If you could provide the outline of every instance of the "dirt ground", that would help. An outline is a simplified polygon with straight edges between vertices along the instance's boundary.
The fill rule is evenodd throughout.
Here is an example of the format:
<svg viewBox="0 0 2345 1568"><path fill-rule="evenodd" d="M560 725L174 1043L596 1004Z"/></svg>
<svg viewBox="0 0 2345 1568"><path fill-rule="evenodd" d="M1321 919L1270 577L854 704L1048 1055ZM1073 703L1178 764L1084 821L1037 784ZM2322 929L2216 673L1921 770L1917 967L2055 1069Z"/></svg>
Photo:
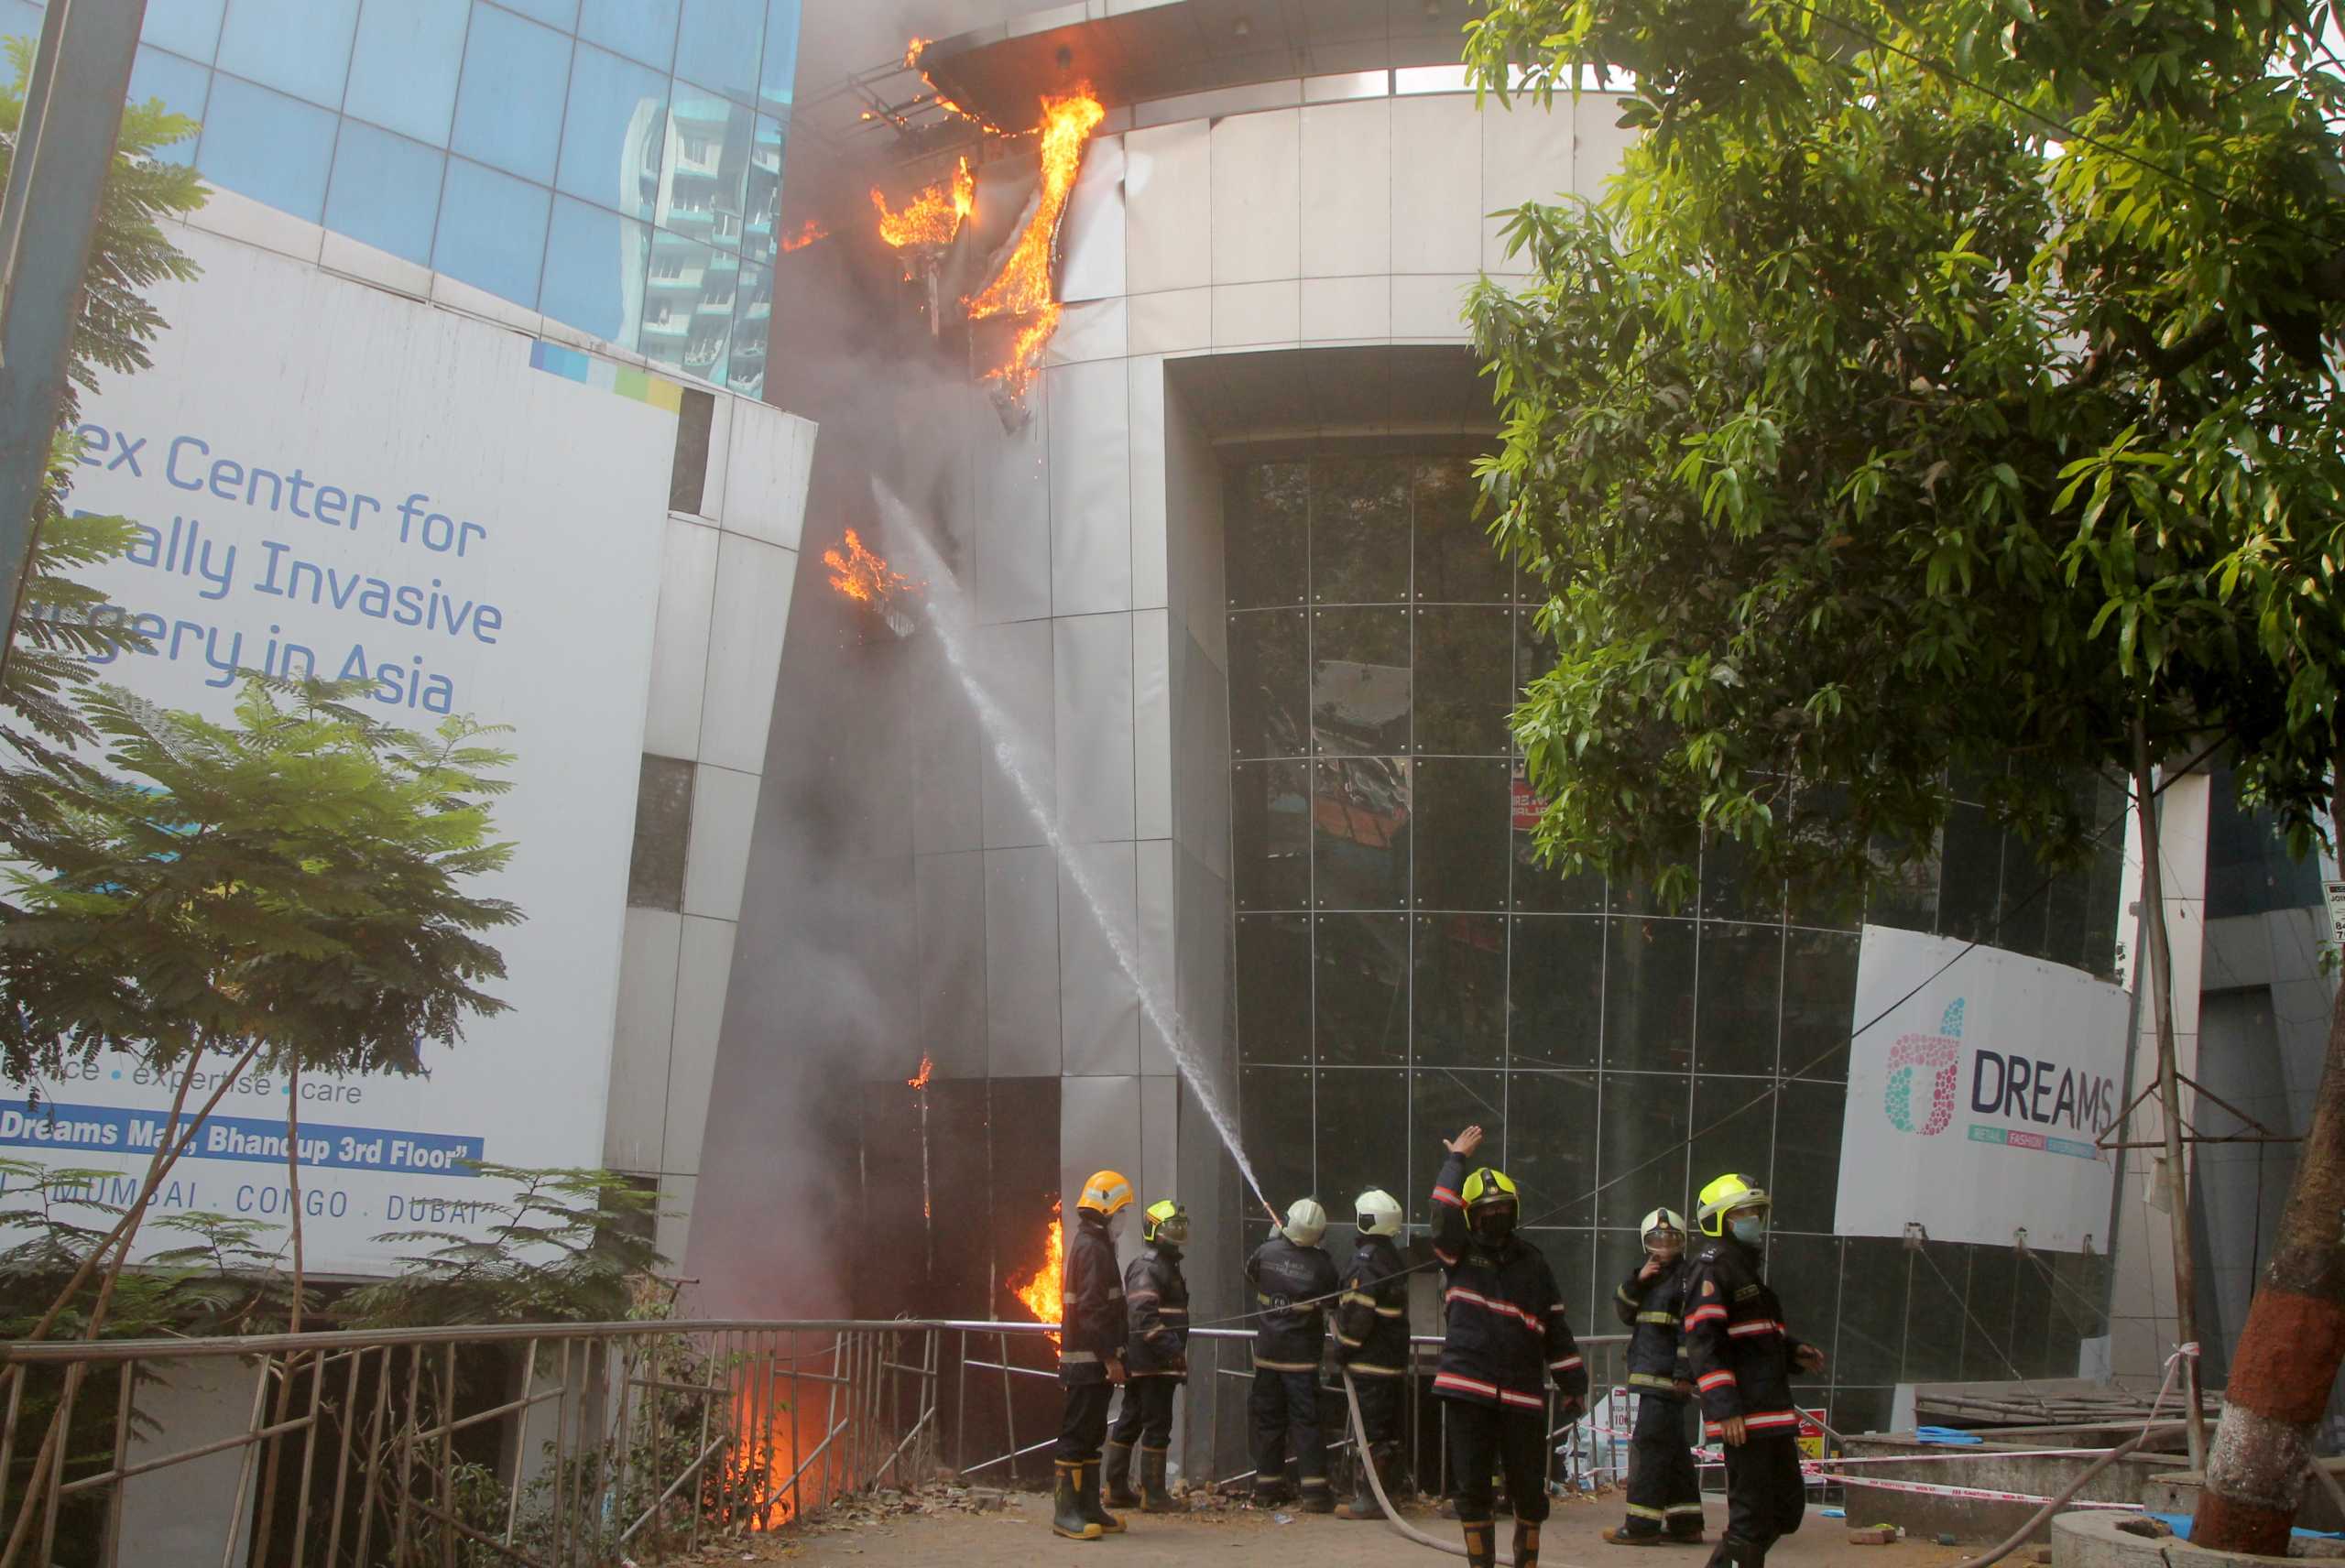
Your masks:
<svg viewBox="0 0 2345 1568"><path fill-rule="evenodd" d="M1270 1514L1246 1509L1159 1517L1129 1516L1128 1533L1096 1542L1070 1542L1049 1532L1047 1497L1013 1493L997 1512L910 1511L947 1505L917 1499L907 1508L860 1506L816 1521L803 1533L786 1533L702 1553L703 1563L791 1563L795 1568L877 1568L880 1565L937 1564L944 1568L1163 1568L1192 1563L1260 1564L1263 1568L1351 1568L1360 1564L1430 1565L1453 1559L1405 1541L1381 1524L1293 1514L1282 1525ZM1702 1568L1707 1553L1696 1548L1623 1549L1604 1545L1598 1532L1621 1517L1618 1492L1587 1500L1557 1501L1542 1545L1543 1568ZM1770 1568L1950 1568L1966 1556L1965 1550L1908 1541L1883 1547L1851 1547L1845 1539L1846 1520L1819 1519L1812 1508L1805 1530L1773 1552ZM1456 1541L1458 1526L1426 1510L1412 1519L1416 1527L1442 1541ZM1723 1505L1712 1500L1712 1539L1723 1518Z"/></svg>

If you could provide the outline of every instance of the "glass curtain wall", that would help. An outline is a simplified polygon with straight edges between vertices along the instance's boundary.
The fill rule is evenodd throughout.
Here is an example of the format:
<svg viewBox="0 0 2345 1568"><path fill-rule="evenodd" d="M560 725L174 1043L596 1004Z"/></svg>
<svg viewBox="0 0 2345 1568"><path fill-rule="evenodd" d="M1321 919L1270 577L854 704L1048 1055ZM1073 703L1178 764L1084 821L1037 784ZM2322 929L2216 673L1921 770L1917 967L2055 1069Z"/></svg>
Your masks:
<svg viewBox="0 0 2345 1568"><path fill-rule="evenodd" d="M1833 1373L1808 1390L1843 1423L1881 1424L1898 1380L2074 1375L2079 1336L2100 1333L2100 1258L2018 1254L2011 1249L1833 1236L1860 912L1755 880L1726 848L1705 855L1696 904L1663 912L1645 888L1541 869L1529 851L1539 810L1511 745L1507 715L1523 681L1551 666L1524 590L1473 517L1476 489L1467 456L1379 452L1238 465L1227 474L1237 1028L1245 1141L1279 1204L1314 1192L1339 1219L1362 1186L1393 1188L1422 1236L1443 1136L1482 1123L1584 1331L1610 1332L1605 1301L1639 1256L1638 1219L1659 1204L1688 1212L1698 1186L1729 1169L1759 1177L1778 1197L1772 1270L1795 1327L1834 1353ZM2106 973L2116 911L2118 855L2052 883L1961 787L1939 853L1877 893L1863 920L1983 941ZM1249 1247L1261 1225L1234 1215Z"/></svg>
<svg viewBox="0 0 2345 1568"><path fill-rule="evenodd" d="M201 123L199 136L166 152L223 187L529 309L679 372L753 396L762 391L782 155L794 74L801 0L149 0L129 92ZM0 0L0 33L37 37L42 7L29 0Z"/></svg>

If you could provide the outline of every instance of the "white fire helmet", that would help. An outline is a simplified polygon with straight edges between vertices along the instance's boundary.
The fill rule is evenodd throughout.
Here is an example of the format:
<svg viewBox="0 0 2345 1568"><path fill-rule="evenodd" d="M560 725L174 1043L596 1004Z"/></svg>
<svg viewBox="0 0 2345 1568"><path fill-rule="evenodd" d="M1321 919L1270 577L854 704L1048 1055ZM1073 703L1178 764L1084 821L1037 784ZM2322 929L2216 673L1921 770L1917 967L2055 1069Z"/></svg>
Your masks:
<svg viewBox="0 0 2345 1568"><path fill-rule="evenodd" d="M1682 1252L1685 1243L1685 1228L1683 1216L1663 1206L1648 1213L1641 1222L1640 1232L1649 1251L1660 1256L1674 1257ZM1665 1233L1657 1240L1656 1232Z"/></svg>
<svg viewBox="0 0 2345 1568"><path fill-rule="evenodd" d="M1315 1200L1306 1197L1296 1201L1289 1208L1282 1232L1290 1242L1298 1247L1316 1246L1325 1232L1328 1219L1324 1209Z"/></svg>
<svg viewBox="0 0 2345 1568"><path fill-rule="evenodd" d="M1357 1227L1363 1236L1392 1236L1400 1233L1403 1221L1402 1210L1395 1199L1382 1189L1370 1189L1359 1194L1355 1204Z"/></svg>

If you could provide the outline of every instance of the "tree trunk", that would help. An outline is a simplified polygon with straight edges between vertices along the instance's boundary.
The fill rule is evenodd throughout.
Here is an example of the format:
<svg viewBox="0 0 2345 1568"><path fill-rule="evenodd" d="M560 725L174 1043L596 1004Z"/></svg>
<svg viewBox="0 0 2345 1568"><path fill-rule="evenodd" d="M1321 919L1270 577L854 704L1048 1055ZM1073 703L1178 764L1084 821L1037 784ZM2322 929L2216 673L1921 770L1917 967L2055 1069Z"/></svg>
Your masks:
<svg viewBox="0 0 2345 1568"><path fill-rule="evenodd" d="M2181 1345L2177 1366L2191 1465L2203 1471L2208 1454L2199 1377L2196 1317L2195 1267L2173 1013L2172 957L2165 909L2158 789L2153 788L2151 757L2144 723L2137 717L2133 725L2133 773L2143 851L2142 898L2147 943L2146 971L2152 996L2165 1149L2164 1179L2168 1211L2177 1332Z"/></svg>
<svg viewBox="0 0 2345 1568"><path fill-rule="evenodd" d="M2340 1214L2345 1214L2345 986L2340 987L2332 1007L2322 1075L2274 1248L2232 1356L2230 1383L2192 1531L2192 1544L2209 1550L2283 1555L2307 1483L2314 1428L2324 1413L2345 1352L2345 1247L2340 1247ZM2345 826L2345 752L2333 765L2332 827Z"/></svg>

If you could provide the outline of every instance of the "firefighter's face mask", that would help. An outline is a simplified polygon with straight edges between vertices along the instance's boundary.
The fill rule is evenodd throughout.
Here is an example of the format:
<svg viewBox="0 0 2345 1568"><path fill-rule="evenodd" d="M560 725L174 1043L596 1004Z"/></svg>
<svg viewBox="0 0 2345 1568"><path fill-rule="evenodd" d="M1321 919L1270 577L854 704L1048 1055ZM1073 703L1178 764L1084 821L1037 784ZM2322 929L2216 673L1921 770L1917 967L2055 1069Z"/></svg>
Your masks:
<svg viewBox="0 0 2345 1568"><path fill-rule="evenodd" d="M1105 1225L1106 1231L1111 1240L1119 1239L1124 1230L1128 1210L1120 1209L1107 1217Z"/></svg>
<svg viewBox="0 0 2345 1568"><path fill-rule="evenodd" d="M1765 1238L1769 1214L1763 1209L1753 1208L1731 1212L1727 1217L1727 1226L1733 1237L1746 1246L1756 1247Z"/></svg>
<svg viewBox="0 0 2345 1568"><path fill-rule="evenodd" d="M1517 1217L1516 1204L1510 1201L1491 1203L1478 1208L1472 1215L1472 1227L1476 1235L1486 1243L1496 1245L1508 1239L1514 1233Z"/></svg>

